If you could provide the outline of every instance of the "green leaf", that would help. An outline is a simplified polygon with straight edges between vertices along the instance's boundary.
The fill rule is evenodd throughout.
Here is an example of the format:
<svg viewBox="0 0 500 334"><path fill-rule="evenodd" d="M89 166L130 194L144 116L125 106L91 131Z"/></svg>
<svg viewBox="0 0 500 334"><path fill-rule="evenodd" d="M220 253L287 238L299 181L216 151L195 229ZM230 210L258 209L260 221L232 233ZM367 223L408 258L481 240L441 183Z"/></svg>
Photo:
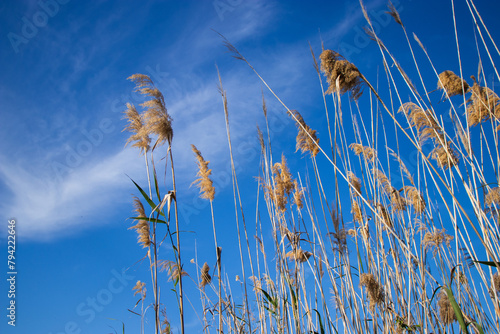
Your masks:
<svg viewBox="0 0 500 334"><path fill-rule="evenodd" d="M157 178L156 170L157 169L153 168L153 173L155 186L155 190L159 201L161 201L161 197L158 185Z"/></svg>
<svg viewBox="0 0 500 334"><path fill-rule="evenodd" d="M443 286L443 288L446 292L449 300L453 308L458 321L464 333L469 333L464 319L463 314L458 304L455 299L452 291L449 287L445 286Z"/></svg>
<svg viewBox="0 0 500 334"><path fill-rule="evenodd" d="M483 328L480 324L475 321L473 321L467 324L467 326L470 326L471 324L475 325L475 326L479 332L480 334L484 334L484 332Z"/></svg>
<svg viewBox="0 0 500 334"><path fill-rule="evenodd" d="M498 263L498 260L497 262L493 261L480 261L474 260L471 262L474 262L486 265L493 267L496 267L496 263Z"/></svg>
<svg viewBox="0 0 500 334"><path fill-rule="evenodd" d="M323 334L325 333L324 328L322 322L320 313L315 309L312 310L315 311L317 313L320 326L320 333Z"/></svg>
<svg viewBox="0 0 500 334"><path fill-rule="evenodd" d="M430 302L431 304L438 290L444 286L440 286L438 287L434 290L434 291L432 296L430 300Z"/></svg>
<svg viewBox="0 0 500 334"><path fill-rule="evenodd" d="M154 210L158 207L157 206L149 197L144 191L135 181L130 178L131 180L141 193L147 202L151 207L152 210ZM160 211L156 211L161 215L165 217L165 215Z"/></svg>

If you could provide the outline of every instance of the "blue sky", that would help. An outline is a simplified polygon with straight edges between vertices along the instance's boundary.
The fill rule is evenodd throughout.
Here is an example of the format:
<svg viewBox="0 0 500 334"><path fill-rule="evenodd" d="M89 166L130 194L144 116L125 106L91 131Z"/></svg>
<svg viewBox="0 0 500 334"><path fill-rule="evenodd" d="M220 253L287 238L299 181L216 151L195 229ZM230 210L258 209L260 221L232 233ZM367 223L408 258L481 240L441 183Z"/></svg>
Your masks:
<svg viewBox="0 0 500 334"><path fill-rule="evenodd" d="M3 1L0 5L0 23L2 34L0 49L2 80L0 84L0 210L3 222L0 229L1 245L5 244L8 219L14 217L17 223L18 315L16 329L7 325L2 310L1 333L61 333L81 329L81 333L108 333L122 325L117 320L125 322L127 333L139 330L139 319L129 312L136 300L131 289L137 279L147 280L147 264L136 264L144 255L134 232L126 229L131 225L133 185L127 176L145 185L144 163L137 150L124 146L129 134L122 132L126 124L122 117L125 102L138 103L139 99L132 91L134 85L125 79L136 72L150 75L165 96L167 107L174 120L174 155L180 192L181 221L190 233L185 235L186 267L195 255L195 240L198 251L212 245L209 207L197 197L199 192L189 184L195 179L196 167L190 145L195 144L211 164L218 187L214 204L221 229L231 238L233 217L231 185L228 181L228 149L221 99L217 89L217 64L228 96L232 136L248 215L254 214L259 158L255 124L263 124L261 105L261 83L245 64L228 54L217 31L229 39L246 57L291 109L299 110L311 127L318 129L321 141L328 143L321 94L308 43L319 56L322 40L326 48L339 50L375 83L383 71L377 46L362 35L362 27L366 24L357 1L147 1ZM408 30L417 34L425 45L437 69L458 71L450 3L446 1L425 2L400 0L394 1ZM367 8L380 29L380 34L402 63L412 61L399 26L385 14L385 1L366 1ZM266 92L270 115L276 130L273 150L293 156L295 128L277 102ZM470 15L465 4L457 0L458 27L465 60L464 73L476 74L475 42ZM494 38L498 37L500 24L496 18L500 6L495 0L476 4ZM186 323L192 333L201 328L193 314ZM6 284L2 278L0 300L4 311ZM92 312L89 305L94 299L102 301ZM304 160L297 154L296 166L303 166ZM174 326L178 318L173 313L171 319ZM416 72L409 65L409 75ZM423 72L431 79L434 73Z"/></svg>

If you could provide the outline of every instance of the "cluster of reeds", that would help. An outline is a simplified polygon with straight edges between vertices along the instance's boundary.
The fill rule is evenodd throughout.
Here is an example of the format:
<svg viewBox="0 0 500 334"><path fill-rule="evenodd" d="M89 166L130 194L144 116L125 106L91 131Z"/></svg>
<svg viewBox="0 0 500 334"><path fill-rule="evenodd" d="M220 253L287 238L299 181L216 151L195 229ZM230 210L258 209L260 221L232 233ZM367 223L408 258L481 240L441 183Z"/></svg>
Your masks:
<svg viewBox="0 0 500 334"><path fill-rule="evenodd" d="M258 130L261 153L255 223L246 220L232 148L227 95L219 79L229 147L236 221L231 224L238 244L239 260L237 264L225 262L225 267L237 271L236 282L229 280L222 268L220 226L214 216L215 190L208 164L198 149L192 146L198 173L194 184L200 189L200 196L210 202L214 250L201 255L202 267L197 265L195 288L200 294L201 312L199 329L206 333L477 333L497 332L500 327L500 225L498 210L500 203L500 158L497 132L500 127L500 99L484 79L474 78L472 85L451 70L437 71L422 42L414 34L417 50L409 38L403 20L393 5L389 3L389 12L402 30L410 53L422 52L434 72L440 95L433 94L422 79L419 90L376 32L364 7L361 3L368 25L367 32L380 50L389 88L376 88L362 73L362 66L354 65L337 52L323 48L315 66L325 98L325 132L331 141L320 145L319 136L298 111L289 109L239 51L226 40L226 44L237 59L247 63L295 122L295 149L303 155L307 171L292 170L287 162L294 157L273 153L267 107L263 97L263 119L266 131ZM141 115L131 104L126 112L132 134L129 140L153 163L154 182L149 194L137 186L148 205L147 211L138 198L134 200L139 244L148 250L151 271L156 327L160 333L158 269L167 268L177 290L181 333L185 332L183 324L183 273L178 223L170 229L171 203L177 204L171 147L172 126L161 94L146 76L137 75L130 78L136 82L137 90L152 99L142 104L145 109ZM168 144L172 175L172 189L161 197L152 152L164 143ZM166 225L166 238L173 246L173 261L160 261L158 253L157 224ZM138 282L134 289L144 303L146 296L144 283ZM474 20L478 33L487 31L481 20ZM350 96L345 107L340 103L347 92ZM480 73L486 72L485 62L480 61ZM472 5L471 14L476 18L481 17ZM216 272L208 265L215 258ZM241 295L235 294L234 283L240 288ZM483 39L489 60L493 58ZM422 66L416 61L411 65L418 69ZM403 100L401 96L412 96L412 100ZM152 149L150 138L157 138ZM371 103L362 103L365 96ZM323 89L324 80L329 88Z"/></svg>

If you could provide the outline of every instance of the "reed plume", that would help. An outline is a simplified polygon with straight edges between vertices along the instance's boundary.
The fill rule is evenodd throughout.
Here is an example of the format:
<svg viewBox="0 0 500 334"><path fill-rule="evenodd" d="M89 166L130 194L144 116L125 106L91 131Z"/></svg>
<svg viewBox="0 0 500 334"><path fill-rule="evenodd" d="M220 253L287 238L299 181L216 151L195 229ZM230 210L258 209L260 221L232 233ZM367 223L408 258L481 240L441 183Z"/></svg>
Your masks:
<svg viewBox="0 0 500 334"><path fill-rule="evenodd" d="M453 239L454 237L445 233L447 231L444 229L440 230L436 228L434 232L427 232L424 236L424 240L423 238L422 244L424 248L425 249L429 247L434 248L434 253L436 253L439 247L444 244L448 247L450 247L450 243Z"/></svg>
<svg viewBox="0 0 500 334"><path fill-rule="evenodd" d="M418 134L419 142L422 146L428 138L432 138L438 141L443 139L442 132L439 125L434 118L429 109L425 111L415 104L416 103L408 102L402 105L399 109L398 112L404 113L408 119L411 126L416 128Z"/></svg>
<svg viewBox="0 0 500 334"><path fill-rule="evenodd" d="M352 202L352 207L351 212L353 217L353 221L358 223L362 223L363 221L363 217L359 204L355 201Z"/></svg>
<svg viewBox="0 0 500 334"><path fill-rule="evenodd" d="M494 187L489 190L485 197L485 205L489 207L496 205L496 206L500 206L500 187Z"/></svg>
<svg viewBox="0 0 500 334"><path fill-rule="evenodd" d="M319 153L319 140L316 135L316 130L312 130L305 122L303 118L299 112L295 110L291 110L290 112L295 118L297 122L298 133L296 139L296 152L300 149L302 153L309 152L313 158Z"/></svg>
<svg viewBox="0 0 500 334"><path fill-rule="evenodd" d="M150 231L150 227L149 222L139 218L146 218L145 211L141 201L136 197L134 197L134 207L136 215L139 219L136 219L137 224L128 229L135 229L138 235L138 243L141 244L145 248L149 248L151 244Z"/></svg>
<svg viewBox="0 0 500 334"><path fill-rule="evenodd" d="M294 249L296 250L292 250L286 253L285 257L298 262L306 262L312 254L311 252L305 251L299 248Z"/></svg>
<svg viewBox="0 0 500 334"><path fill-rule="evenodd" d="M135 291L134 294L134 296L138 294L140 294L142 300L144 300L146 296L146 289L145 287L146 283L142 282L139 280L138 280L132 290Z"/></svg>
<svg viewBox="0 0 500 334"><path fill-rule="evenodd" d="M483 87L478 84L474 76L470 76L474 82L474 84L470 90L471 91L471 95L467 102L467 106L468 126L474 126L493 117L496 119L500 118L500 99L497 94L487 87Z"/></svg>
<svg viewBox="0 0 500 334"><path fill-rule="evenodd" d="M188 274L175 262L169 260L165 260L163 261L159 261L158 266L160 269L160 271L165 271L167 272L169 276L169 280L176 282L180 280L181 276L187 276Z"/></svg>
<svg viewBox="0 0 500 334"><path fill-rule="evenodd" d="M130 124L122 131L129 131L135 133L128 138L126 145L131 142L134 142L131 147L138 147L144 155L150 148L150 144L151 140L145 127L143 123L143 119L133 104L127 103L127 110L123 113L125 113L125 118Z"/></svg>
<svg viewBox="0 0 500 334"><path fill-rule="evenodd" d="M438 305L439 309L439 317L444 324L447 325L451 324L455 321L457 320L455 312L446 292L445 291L441 291L439 295Z"/></svg>
<svg viewBox="0 0 500 334"><path fill-rule="evenodd" d="M152 98L144 102L140 105L145 109L143 114L144 124L144 128L148 135L157 135L155 146L160 145L166 142L170 145L173 137L172 120L171 116L168 114L163 95L155 86L149 76L141 74L135 74L127 78L134 82L136 86L135 90L141 94Z"/></svg>
<svg viewBox="0 0 500 334"><path fill-rule="evenodd" d="M377 305L381 304L384 300L384 290L373 274L369 273L364 273L360 275L360 286L364 286L366 289L369 302L371 310L374 310Z"/></svg>
<svg viewBox="0 0 500 334"><path fill-rule="evenodd" d="M378 214L381 218L381 222L384 224L383 227L384 230L393 228L393 223L391 218L388 213L386 208L381 204L380 203L377 207L378 211L377 209Z"/></svg>
<svg viewBox="0 0 500 334"><path fill-rule="evenodd" d="M294 202L297 207L297 208L302 209L303 207L303 194L304 190L299 187L297 180L293 180L294 186Z"/></svg>
<svg viewBox="0 0 500 334"><path fill-rule="evenodd" d="M467 82L463 80L452 71L446 70L439 74L438 89L441 89L448 94L448 97L459 95L463 95L469 90L469 86Z"/></svg>
<svg viewBox="0 0 500 334"><path fill-rule="evenodd" d="M274 188L267 187L267 194L272 198L275 203L276 207L282 212L286 212L286 206L288 202L288 198L291 194L295 187L294 181L286 163L285 155L282 155L281 163L275 163L272 169L274 177Z"/></svg>
<svg viewBox="0 0 500 334"><path fill-rule="evenodd" d="M191 184L195 184L200 188L201 198L203 198L212 201L214 200L215 193L215 189L213 185L213 181L209 178L212 173L212 170L208 168L209 161L205 161L200 151L196 147L195 145L191 145L192 149L196 156L197 160L198 170L197 174L198 178Z"/></svg>
<svg viewBox="0 0 500 334"><path fill-rule="evenodd" d="M211 282L211 277L209 273L210 268L209 267L206 261L201 269L201 279L200 286L203 288L208 284Z"/></svg>
<svg viewBox="0 0 500 334"><path fill-rule="evenodd" d="M353 196L358 197L356 196L360 196L361 192L361 181L355 174L348 170L347 175L349 182L351 185L356 191L353 192Z"/></svg>
<svg viewBox="0 0 500 334"><path fill-rule="evenodd" d="M368 162L374 162L376 156L376 152L373 148L356 143L353 143L349 145L349 148L358 156L362 154L364 159Z"/></svg>
<svg viewBox="0 0 500 334"><path fill-rule="evenodd" d="M436 143L435 148L431 152L430 156L437 161L438 165L442 168L447 169L454 166L458 165L459 159L455 151L449 146L453 143L451 141L447 141L445 146L441 145L441 143Z"/></svg>
<svg viewBox="0 0 500 334"><path fill-rule="evenodd" d="M337 52L330 50L325 50L320 54L321 68L327 80L329 87L325 94L329 94L337 91L337 85L341 95L349 91L351 99L357 100L361 97L363 88L363 81L361 78L358 68L347 60Z"/></svg>
<svg viewBox="0 0 500 334"><path fill-rule="evenodd" d="M416 188L412 186L404 186L403 189L406 198L408 203L411 204L414 210L415 214L419 214L423 213L426 207L426 203L420 191Z"/></svg>

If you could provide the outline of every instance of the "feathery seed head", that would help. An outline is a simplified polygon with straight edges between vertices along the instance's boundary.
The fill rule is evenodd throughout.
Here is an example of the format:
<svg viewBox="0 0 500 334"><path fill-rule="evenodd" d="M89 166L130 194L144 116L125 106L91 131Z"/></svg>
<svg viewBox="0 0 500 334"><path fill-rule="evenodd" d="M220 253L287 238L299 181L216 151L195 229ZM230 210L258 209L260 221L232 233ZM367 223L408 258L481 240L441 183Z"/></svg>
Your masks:
<svg viewBox="0 0 500 334"><path fill-rule="evenodd" d="M373 311L377 305L381 304L384 300L384 289L376 279L373 274L369 273L364 273L360 275L360 286L364 286L366 288L367 292L368 299L370 303L370 307Z"/></svg>
<svg viewBox="0 0 500 334"><path fill-rule="evenodd" d="M438 89L441 89L447 93L449 97L457 95L464 95L468 91L469 87L466 81L457 76L454 72L447 70L439 74Z"/></svg>
<svg viewBox="0 0 500 334"><path fill-rule="evenodd" d="M133 104L127 103L127 110L123 113L125 113L125 119L128 119L129 125L123 131L129 131L135 133L128 138L126 145L130 142L136 142L131 146L137 147L141 150L143 154L149 150L151 140L144 126L142 117L138 112Z"/></svg>
<svg viewBox="0 0 500 334"><path fill-rule="evenodd" d="M442 322L446 325L452 324L453 322L457 320L453 307L450 301L446 292L442 290L439 295L438 305L439 309L439 316Z"/></svg>
<svg viewBox="0 0 500 334"><path fill-rule="evenodd" d="M299 248L294 249L296 250L292 250L287 253L286 253L285 257L290 258L288 259L294 260L298 262L306 262L312 254L311 252L305 251Z"/></svg>
<svg viewBox="0 0 500 334"><path fill-rule="evenodd" d="M433 232L427 232L424 236L422 243L425 250L428 246L434 248L434 253L437 253L438 250L441 245L446 244L447 247L450 247L450 243L453 239L454 237L445 233L447 231L444 229L441 230L437 229Z"/></svg>
<svg viewBox="0 0 500 334"><path fill-rule="evenodd" d="M213 181L209 178L212 173L212 169L208 169L208 165L209 161L205 161L199 150L193 145L191 145L192 149L195 154L197 159L198 171L197 176L199 177L192 183L197 185L200 189L201 197L212 201L214 200L215 193L215 189L213 185Z"/></svg>
<svg viewBox="0 0 500 334"><path fill-rule="evenodd" d="M486 194L485 199L485 205L489 207L491 207L495 205L498 206L500 206L500 187L494 187Z"/></svg>
<svg viewBox="0 0 500 334"><path fill-rule="evenodd" d="M319 140L316 135L316 130L312 130L305 122L299 112L295 110L291 110L290 113L294 116L298 123L297 124L298 133L296 139L296 152L300 149L302 153L309 152L313 158L320 152L318 146Z"/></svg>
<svg viewBox="0 0 500 334"><path fill-rule="evenodd" d="M425 200L423 198L422 194L415 187L411 186L406 186L402 188L404 192L408 203L412 205L414 210L415 214L421 214L425 210L426 204Z"/></svg>
<svg viewBox="0 0 500 334"><path fill-rule="evenodd" d="M320 54L321 68L330 86L325 94L329 94L337 91L337 84L339 92L343 94L350 91L350 98L357 101L362 94L363 85L364 83L357 67L348 61L337 52L330 50L325 50Z"/></svg>
<svg viewBox="0 0 500 334"><path fill-rule="evenodd" d="M361 195L361 182L359 178L355 176L355 174L348 170L347 175L349 182L354 189L356 190L358 190L353 192L353 196L357 197L360 193Z"/></svg>
<svg viewBox="0 0 500 334"><path fill-rule="evenodd" d="M351 212L353 216L353 221L358 223L362 223L363 221L363 217L359 204L355 201L352 202L352 207Z"/></svg>
<svg viewBox="0 0 500 334"><path fill-rule="evenodd" d="M136 229L138 236L138 244L142 244L143 248L147 248L151 245L150 232L150 226L148 221L140 219L136 219L137 224L128 229ZM134 197L134 206L135 212L137 217L142 218L146 218L145 210L140 200L136 197Z"/></svg>
<svg viewBox="0 0 500 334"><path fill-rule="evenodd" d="M500 291L500 275L497 273L495 273L492 278L491 286L489 290L491 296L494 298L494 294L496 291L497 295Z"/></svg>
<svg viewBox="0 0 500 334"><path fill-rule="evenodd" d="M458 165L459 159L454 149L451 148L452 141L448 141L444 147L441 143L437 142L435 148L431 152L430 156L437 161L438 165L442 168L446 169Z"/></svg>
<svg viewBox="0 0 500 334"><path fill-rule="evenodd" d="M180 269L178 264L172 261L166 260L158 262L158 266L160 269L160 271L167 271L169 276L169 280L174 281L174 282L180 279L181 276L184 276L189 275L184 270Z"/></svg>
<svg viewBox="0 0 500 334"><path fill-rule="evenodd" d="M140 293L141 295L141 299L144 300L146 296L146 291L145 287L146 283L142 282L139 280L138 280L133 288L133 291L135 291L134 296Z"/></svg>
<svg viewBox="0 0 500 334"><path fill-rule="evenodd" d="M415 104L411 102L407 102L400 107L398 111L405 114L411 126L416 128L418 135L420 144L424 144L424 143L428 138L432 138L435 140L440 140L442 137L442 133L441 129L439 125L436 121L430 110L425 111Z"/></svg>
<svg viewBox="0 0 500 334"><path fill-rule="evenodd" d="M389 1L388 6L389 10L387 13L392 16L397 23L402 26L404 26L398 12L395 7L392 3L393 2Z"/></svg>
<svg viewBox="0 0 500 334"><path fill-rule="evenodd" d="M169 115L165 106L164 98L161 92L155 87L153 82L147 75L139 74L135 74L127 78L134 82L136 86L135 90L141 94L151 97L151 98L140 105L145 109L143 114L144 126L147 135L157 135L157 140L155 146L160 145L167 141L170 146L173 137L172 120L171 116Z"/></svg>
<svg viewBox="0 0 500 334"><path fill-rule="evenodd" d="M303 200L302 202L303 194L303 189L300 188L298 184L297 180L293 180L295 192L294 190L294 202L296 206L300 209L304 208L303 207Z"/></svg>
<svg viewBox="0 0 500 334"><path fill-rule="evenodd" d="M353 143L349 145L349 147L358 157L361 153L366 162L374 162L376 155L376 153L374 149L370 147L366 146L364 146L361 144L355 143Z"/></svg>
<svg viewBox="0 0 500 334"><path fill-rule="evenodd" d="M201 279L200 286L203 288L208 284L211 282L211 276L209 275L209 271L210 269L207 263L205 262L201 270Z"/></svg>
<svg viewBox="0 0 500 334"><path fill-rule="evenodd" d="M500 118L500 99L496 93L487 87L483 87L478 84L473 76L471 77L475 83L470 90L471 91L471 95L467 101L467 108L466 112L468 117L468 126L474 126L493 117L497 119Z"/></svg>
<svg viewBox="0 0 500 334"><path fill-rule="evenodd" d="M275 163L272 169L274 176L274 189L268 189L268 193L274 201L276 206L282 213L286 211L286 206L288 202L288 198L291 194L295 187L292 176L287 166L285 157L283 154L281 163Z"/></svg>

